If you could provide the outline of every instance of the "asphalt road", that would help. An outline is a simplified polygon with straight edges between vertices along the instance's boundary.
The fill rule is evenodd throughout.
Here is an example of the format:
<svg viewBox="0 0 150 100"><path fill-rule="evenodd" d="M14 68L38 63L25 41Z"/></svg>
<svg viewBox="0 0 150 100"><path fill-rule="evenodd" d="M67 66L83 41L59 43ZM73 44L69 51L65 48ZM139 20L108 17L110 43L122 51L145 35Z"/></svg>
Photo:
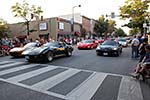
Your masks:
<svg viewBox="0 0 150 100"><path fill-rule="evenodd" d="M127 75L132 72L133 68L136 64L138 60L139 59L131 59L131 49L130 47L126 48L123 49L123 53L118 57L101 56L97 56L96 53L95 49L91 50L79 50L75 47L74 47L75 49L72 57L66 58L57 59L49 64L53 65L62 66L73 68L83 69L88 70L100 72L103 72L116 74Z"/></svg>
<svg viewBox="0 0 150 100"><path fill-rule="evenodd" d="M111 73L115 74L128 75L133 71L134 66L138 63L138 59L131 59L131 49L130 47L124 48L122 53L119 57L107 56L97 56L96 53L95 49L89 50L78 50L75 45L74 48L73 55L70 57L62 57L54 59L52 62L46 63L45 64L51 65L62 66L72 68L82 69L87 70L99 72ZM23 58L13 58L9 56L5 57L1 57L0 60L13 61L19 61L23 62L27 61Z"/></svg>
<svg viewBox="0 0 150 100"><path fill-rule="evenodd" d="M150 91L149 84L145 83L132 79L129 75L138 61L138 59L132 59L130 54L131 50L129 47L123 49L123 53L118 57L100 56L96 55L95 49L91 50L79 50L74 46L74 51L72 57L63 57L55 59L51 62L47 63L29 63L23 58L13 58L9 56L5 57L0 57L0 100L123 100L149 100L149 95Z"/></svg>

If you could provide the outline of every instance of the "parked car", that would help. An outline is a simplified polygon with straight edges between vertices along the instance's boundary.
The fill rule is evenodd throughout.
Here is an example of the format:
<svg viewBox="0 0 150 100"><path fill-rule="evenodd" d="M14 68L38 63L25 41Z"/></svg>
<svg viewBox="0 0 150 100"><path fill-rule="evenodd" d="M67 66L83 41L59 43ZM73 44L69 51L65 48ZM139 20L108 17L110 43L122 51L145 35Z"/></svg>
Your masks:
<svg viewBox="0 0 150 100"><path fill-rule="evenodd" d="M37 46L37 43L35 42L30 42L32 43L28 43L24 46L20 47L15 47L11 49L10 48L9 54L14 57L21 57L22 56L22 52L26 50Z"/></svg>
<svg viewBox="0 0 150 100"><path fill-rule="evenodd" d="M95 43L99 44L97 43L103 43L104 41L105 40L101 38L97 38L96 40L95 38Z"/></svg>
<svg viewBox="0 0 150 100"><path fill-rule="evenodd" d="M122 52L122 47L118 42L111 40L107 40L103 42L103 43L98 45L96 49L96 54L99 55L114 55L119 56Z"/></svg>
<svg viewBox="0 0 150 100"><path fill-rule="evenodd" d="M85 40L80 41L82 42L77 43L77 48L80 49L91 49L96 48L98 44L96 43L95 42L93 39L89 39Z"/></svg>
<svg viewBox="0 0 150 100"><path fill-rule="evenodd" d="M118 39L119 45L120 43L123 47L127 47L128 45L128 43L126 39L124 38L120 38Z"/></svg>
<svg viewBox="0 0 150 100"><path fill-rule="evenodd" d="M73 49L73 47L72 46L67 44L63 42L49 42L47 43L42 45L42 46L30 49L27 50L22 53L25 57L26 60L30 62L37 61L46 61L51 62L55 57L62 56L68 56L68 57L72 55Z"/></svg>

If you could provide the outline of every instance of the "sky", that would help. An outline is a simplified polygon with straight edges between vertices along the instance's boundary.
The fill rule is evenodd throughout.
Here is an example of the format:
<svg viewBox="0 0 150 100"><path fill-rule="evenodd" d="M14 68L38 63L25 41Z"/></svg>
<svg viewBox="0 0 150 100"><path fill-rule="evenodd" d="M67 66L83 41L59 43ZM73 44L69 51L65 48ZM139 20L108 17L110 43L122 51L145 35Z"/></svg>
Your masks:
<svg viewBox="0 0 150 100"><path fill-rule="evenodd" d="M97 19L102 15L110 15L112 11L113 12L117 15L119 15L119 7L123 5L124 5L125 0L27 0L25 1L29 3L29 6L33 5L40 6L42 7L43 13L41 15L45 18L56 17L62 15L71 14L72 12L72 7L75 6L81 5L81 7L78 7L74 8L74 13L82 13L80 14L86 16L90 18ZM21 21L21 20L22 19L13 17L14 15L11 11L11 6L15 5L16 2L22 3L23 0L2 0L4 1L0 3L0 8L1 6L0 12L3 12L0 14L0 18L2 18L9 23L15 23ZM117 26L119 27L126 21L120 21L119 18L116 18L112 20L115 20L117 22Z"/></svg>

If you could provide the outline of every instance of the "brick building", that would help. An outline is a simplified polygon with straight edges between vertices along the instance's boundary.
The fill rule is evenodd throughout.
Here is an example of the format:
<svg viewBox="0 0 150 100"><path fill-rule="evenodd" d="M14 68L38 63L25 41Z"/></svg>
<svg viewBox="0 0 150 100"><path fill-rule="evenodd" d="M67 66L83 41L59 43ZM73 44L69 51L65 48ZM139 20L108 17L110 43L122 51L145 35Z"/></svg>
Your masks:
<svg viewBox="0 0 150 100"><path fill-rule="evenodd" d="M87 17L79 15L77 18L75 14L75 18L76 18L74 25L74 32L71 32L71 24L70 20L71 18L71 14L70 17L67 14L66 16L68 17L62 16L52 18L48 18L41 20L35 20L30 22L29 26L30 30L30 33L28 37L30 39L36 40L34 39L41 37L47 38L51 38L57 40L59 36L72 37L75 35L82 36L80 35L85 34L93 32L92 26L94 26L91 23L91 19ZM12 36L14 37L14 36L22 38L27 37L27 32L26 25L20 22L21 23L9 24L9 25ZM84 32L82 31L85 30Z"/></svg>

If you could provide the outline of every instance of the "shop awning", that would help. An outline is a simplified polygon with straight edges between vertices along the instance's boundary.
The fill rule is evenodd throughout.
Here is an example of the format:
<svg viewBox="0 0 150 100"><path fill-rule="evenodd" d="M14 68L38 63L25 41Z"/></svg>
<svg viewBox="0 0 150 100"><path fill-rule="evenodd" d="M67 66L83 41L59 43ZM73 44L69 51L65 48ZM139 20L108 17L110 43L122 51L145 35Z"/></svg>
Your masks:
<svg viewBox="0 0 150 100"><path fill-rule="evenodd" d="M18 38L27 38L27 35L20 35L18 36L16 37Z"/></svg>

